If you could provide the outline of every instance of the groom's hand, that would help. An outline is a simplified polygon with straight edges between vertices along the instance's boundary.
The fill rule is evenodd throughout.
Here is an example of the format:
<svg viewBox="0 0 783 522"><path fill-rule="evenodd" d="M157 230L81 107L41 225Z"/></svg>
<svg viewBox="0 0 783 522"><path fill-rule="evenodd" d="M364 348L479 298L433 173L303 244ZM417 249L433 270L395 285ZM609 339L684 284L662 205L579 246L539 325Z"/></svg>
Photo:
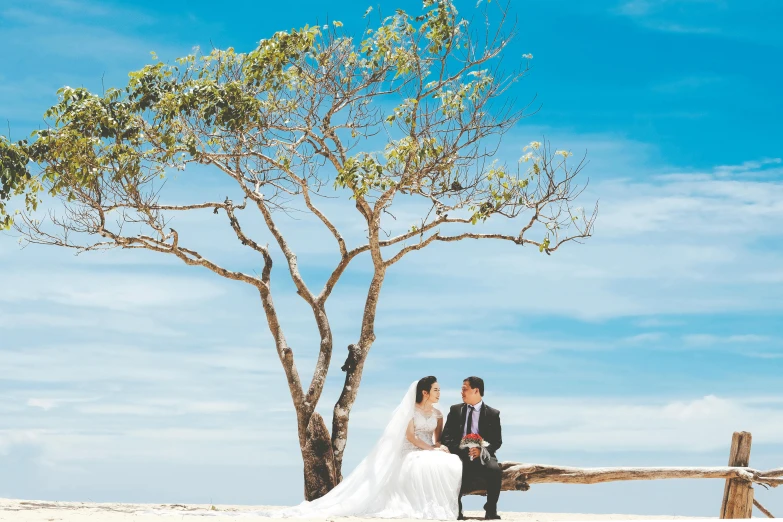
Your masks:
<svg viewBox="0 0 783 522"><path fill-rule="evenodd" d="M469 456L475 458L476 458L480 457L481 451L481 449L479 448L470 448L469 451Z"/></svg>

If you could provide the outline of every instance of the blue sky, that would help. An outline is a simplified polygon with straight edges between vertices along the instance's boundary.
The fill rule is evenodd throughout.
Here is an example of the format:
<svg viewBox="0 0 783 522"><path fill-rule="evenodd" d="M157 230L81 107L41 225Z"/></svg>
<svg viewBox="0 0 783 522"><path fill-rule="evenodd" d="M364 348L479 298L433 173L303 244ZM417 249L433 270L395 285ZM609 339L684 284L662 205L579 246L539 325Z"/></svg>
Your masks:
<svg viewBox="0 0 783 522"><path fill-rule="evenodd" d="M396 265L384 286L373 347L353 419L346 466L355 465L377 436L387 414L409 382L425 374L439 375L445 403L457 402L460 379L475 372L487 380L487 402L504 412L504 459L572 465L723 465L733 430L745 429L755 435L750 464L764 469L783 465L783 331L783 231L783 146L780 55L783 4L774 1L644 0L514 2L520 32L508 55L534 54L532 73L514 88L520 104L535 98L541 109L507 135L502 153L513 158L525 144L544 135L558 147L588 153L586 204L600 198L601 209L594 239L547 256L502 244L439 244ZM249 288L153 253L116 252L81 255L34 245L21 251L12 236L0 237L0 497L133 502L295 503L302 495L292 407L256 294ZM0 120L7 120L14 139L30 134L62 85L93 87L124 85L128 71L144 66L153 50L165 61L211 45L247 50L277 30L340 19L348 30L364 29L366 4L232 2L230 9L205 1L113 2L6 0L0 7ZM529 493L503 493L500 510L717 515L723 487L720 481L535 486ZM335 364L320 407L327 414L339 392L344 347L356 338L368 273L366 258L355 265L336 291L329 307L335 334ZM225 221L200 214L176 219L194 247L236 269L257 270L257 259L234 244ZM315 327L281 271L276 274L275 298L303 374L313 366L316 346ZM317 286L338 253L314 220L284 222L308 281ZM207 194L222 198L231 187L210 171L197 171L170 183L171 200ZM362 233L351 210L334 201L325 209L356 243ZM760 490L756 496L774 513L783 512L781 492ZM418 10L418 1L372 3L377 11ZM474 11L474 1L456 3L466 17ZM265 430L277 435L269 447L260 441Z"/></svg>

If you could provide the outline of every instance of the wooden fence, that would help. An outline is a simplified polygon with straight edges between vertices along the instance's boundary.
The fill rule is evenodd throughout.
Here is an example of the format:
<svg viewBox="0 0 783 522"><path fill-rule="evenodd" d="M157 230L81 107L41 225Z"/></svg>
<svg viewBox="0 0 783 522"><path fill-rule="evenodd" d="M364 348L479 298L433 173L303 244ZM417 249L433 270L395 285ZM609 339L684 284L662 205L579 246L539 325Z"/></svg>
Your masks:
<svg viewBox="0 0 783 522"><path fill-rule="evenodd" d="M720 511L720 519L747 519L751 517L754 504L767 518L775 517L754 498L753 484L758 484L768 489L783 484L783 468L760 471L749 467L749 461L752 437L749 432L735 432L733 435L728 465L723 467L617 467L581 468L508 462L500 463L503 472L502 491L527 491L531 484L546 483L589 484L618 481L673 479L726 479ZM485 491L477 489L466 494L486 495Z"/></svg>

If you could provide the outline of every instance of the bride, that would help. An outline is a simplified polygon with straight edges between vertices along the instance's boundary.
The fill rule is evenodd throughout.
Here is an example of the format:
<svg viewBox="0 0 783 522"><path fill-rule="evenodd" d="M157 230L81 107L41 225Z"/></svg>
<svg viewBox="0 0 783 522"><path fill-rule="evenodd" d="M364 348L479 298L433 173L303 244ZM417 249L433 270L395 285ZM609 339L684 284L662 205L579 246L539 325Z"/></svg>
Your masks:
<svg viewBox="0 0 783 522"><path fill-rule="evenodd" d="M338 516L456 520L459 513L458 500L462 477L462 464L459 457L440 444L444 421L441 412L434 406L440 399L440 388L435 376L427 376L411 384L401 403L394 411L380 439L367 456L349 476L323 497L285 509L242 512L244 516L315 518ZM226 515L226 512L189 510L188 515ZM169 511L152 510L156 514L173 514Z"/></svg>
<svg viewBox="0 0 783 522"><path fill-rule="evenodd" d="M440 389L436 377L429 376L412 383L401 403L395 410L380 439L368 455L351 474L326 495L316 500L269 514L278 517L362 516L366 517L456 520L458 515L458 497L461 484L462 464L458 456L450 454L447 448L439 443L443 425L443 414L434 406L440 399Z"/></svg>

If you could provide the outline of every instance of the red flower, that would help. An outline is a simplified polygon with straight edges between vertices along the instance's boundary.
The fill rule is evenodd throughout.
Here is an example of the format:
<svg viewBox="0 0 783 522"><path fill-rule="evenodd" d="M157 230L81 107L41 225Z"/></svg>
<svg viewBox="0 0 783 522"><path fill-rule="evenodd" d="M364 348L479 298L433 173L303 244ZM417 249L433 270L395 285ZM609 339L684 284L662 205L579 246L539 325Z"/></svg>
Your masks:
<svg viewBox="0 0 783 522"><path fill-rule="evenodd" d="M474 443L472 444L480 444L483 442L483 438L478 434L468 434L463 437L463 438L461 442L462 445Z"/></svg>

